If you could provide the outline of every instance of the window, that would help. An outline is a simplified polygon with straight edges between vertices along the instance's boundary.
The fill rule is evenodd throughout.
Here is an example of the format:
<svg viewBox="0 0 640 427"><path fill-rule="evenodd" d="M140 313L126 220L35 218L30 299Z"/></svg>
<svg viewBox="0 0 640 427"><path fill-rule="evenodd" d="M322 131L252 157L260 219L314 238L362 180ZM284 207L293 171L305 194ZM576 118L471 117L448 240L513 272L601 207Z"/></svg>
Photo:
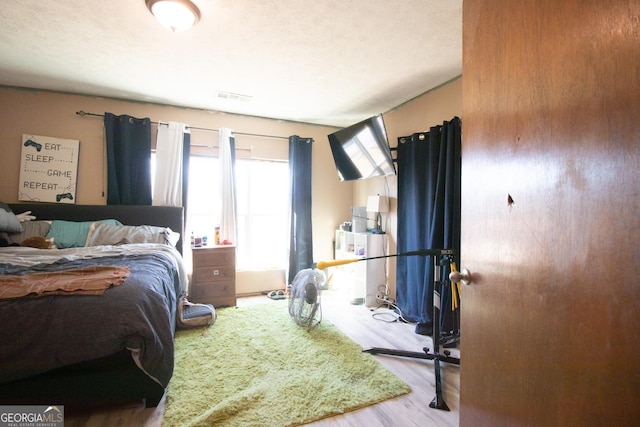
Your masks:
<svg viewBox="0 0 640 427"><path fill-rule="evenodd" d="M210 239L213 239L215 226L220 223L218 206L221 204L219 169L219 159L214 157L195 156L191 156L189 162L189 181L187 215L187 226L191 232L199 236L206 236Z"/></svg>
<svg viewBox="0 0 640 427"><path fill-rule="evenodd" d="M250 270L273 268L286 268L288 261L287 257L288 237L288 186L289 174L287 162L249 159L236 159L236 181L238 220L237 229L238 235L236 263L238 269ZM207 236L212 242L215 225L219 224L219 206L221 202L218 158L192 155L190 161L188 216L187 223L191 231L200 236Z"/></svg>

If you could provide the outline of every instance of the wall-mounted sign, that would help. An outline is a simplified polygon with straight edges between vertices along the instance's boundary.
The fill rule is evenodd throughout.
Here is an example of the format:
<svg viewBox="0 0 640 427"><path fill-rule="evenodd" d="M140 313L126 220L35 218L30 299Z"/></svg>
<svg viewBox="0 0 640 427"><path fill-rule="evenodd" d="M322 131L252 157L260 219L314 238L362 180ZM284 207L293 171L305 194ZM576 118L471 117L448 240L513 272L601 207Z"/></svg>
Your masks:
<svg viewBox="0 0 640 427"><path fill-rule="evenodd" d="M18 200L25 201L68 203L75 204L79 148L79 140L64 139L34 135L23 135Z"/></svg>

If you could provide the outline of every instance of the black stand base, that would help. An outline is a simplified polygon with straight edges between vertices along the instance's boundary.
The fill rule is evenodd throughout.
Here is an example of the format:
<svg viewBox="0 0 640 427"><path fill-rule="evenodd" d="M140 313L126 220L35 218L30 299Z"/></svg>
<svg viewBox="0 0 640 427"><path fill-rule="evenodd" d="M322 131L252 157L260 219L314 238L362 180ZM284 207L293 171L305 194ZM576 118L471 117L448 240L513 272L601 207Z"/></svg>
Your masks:
<svg viewBox="0 0 640 427"><path fill-rule="evenodd" d="M443 398L442 393L440 367L440 361L457 365L460 366L460 359L458 358L452 357L447 354L429 353L429 349L425 347L422 352L417 352L402 350L392 349L374 347L362 351L374 355L386 355L411 358L429 360L434 360L434 367L436 383L436 395L430 403L429 405L431 408L449 411L450 410Z"/></svg>
<svg viewBox="0 0 640 427"><path fill-rule="evenodd" d="M422 352L417 352L401 350L373 347L362 351L374 355L378 354L383 355L388 355L420 359L431 360L437 359L444 362L460 365L460 359L458 358L452 357L446 354L437 354L429 353L429 349L425 347Z"/></svg>
<svg viewBox="0 0 640 427"><path fill-rule="evenodd" d="M441 341L439 328L440 310L440 297L442 289L442 281L440 276L441 272L440 267L443 262L448 261L453 254L453 251L444 249L442 250L430 250L429 255L434 255L434 295L433 318L433 331L432 338L434 345L434 352L430 354L428 348L423 348L423 352L418 352L374 347L363 351L374 355L378 354L412 358L430 360L434 360L434 369L435 377L436 395L429 405L431 408L450 411L442 396L440 361L453 364L460 366L460 358L451 357L446 349L444 354L440 354L439 350L441 345ZM417 255L422 254L418 251Z"/></svg>

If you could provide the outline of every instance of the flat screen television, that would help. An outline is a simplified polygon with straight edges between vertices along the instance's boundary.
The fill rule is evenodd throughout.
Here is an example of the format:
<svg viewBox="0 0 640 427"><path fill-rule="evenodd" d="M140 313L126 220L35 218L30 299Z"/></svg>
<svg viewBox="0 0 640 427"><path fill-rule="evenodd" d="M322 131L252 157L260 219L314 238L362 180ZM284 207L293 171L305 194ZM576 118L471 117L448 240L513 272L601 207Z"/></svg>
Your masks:
<svg viewBox="0 0 640 427"><path fill-rule="evenodd" d="M382 115L382 113L328 135L329 142L340 181L347 181L365 179L397 174L393 160Z"/></svg>

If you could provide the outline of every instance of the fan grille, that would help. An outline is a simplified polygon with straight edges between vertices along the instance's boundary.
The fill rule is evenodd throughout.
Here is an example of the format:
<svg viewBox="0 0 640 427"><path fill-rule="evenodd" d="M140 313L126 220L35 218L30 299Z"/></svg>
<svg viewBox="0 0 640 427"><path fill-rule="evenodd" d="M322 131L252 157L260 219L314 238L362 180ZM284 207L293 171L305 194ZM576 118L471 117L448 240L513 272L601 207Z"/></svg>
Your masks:
<svg viewBox="0 0 640 427"><path fill-rule="evenodd" d="M306 269L297 273L289 290L289 313L296 323L310 330L319 324L322 318L320 302L321 293L321 289L325 282L325 276L320 270Z"/></svg>

